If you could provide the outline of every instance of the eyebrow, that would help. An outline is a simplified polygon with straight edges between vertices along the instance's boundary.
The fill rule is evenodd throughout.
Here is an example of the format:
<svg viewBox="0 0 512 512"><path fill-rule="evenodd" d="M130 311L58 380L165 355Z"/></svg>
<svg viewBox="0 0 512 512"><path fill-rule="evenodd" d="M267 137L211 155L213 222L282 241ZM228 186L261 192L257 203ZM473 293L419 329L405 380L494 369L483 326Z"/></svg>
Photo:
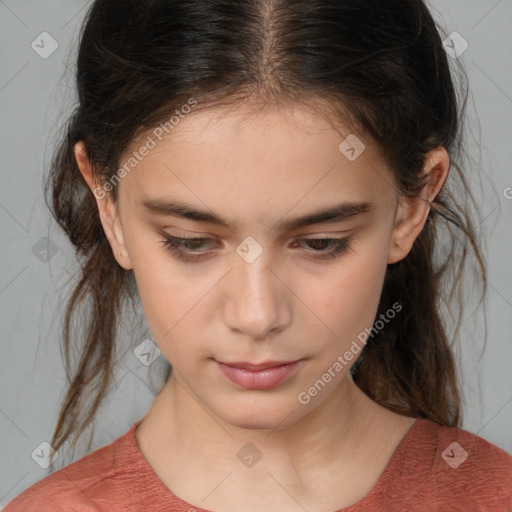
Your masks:
<svg viewBox="0 0 512 512"><path fill-rule="evenodd" d="M331 206L320 210L290 219L283 219L278 222L278 228L280 232L293 231L307 226L324 223L333 223L357 216L373 210L374 206L368 202L345 202L340 204ZM180 201L173 201L158 199L147 199L142 201L142 205L147 211L158 214L175 216L198 222L204 222L219 226L224 227L232 231L232 224L228 221L210 211L198 210L193 206Z"/></svg>

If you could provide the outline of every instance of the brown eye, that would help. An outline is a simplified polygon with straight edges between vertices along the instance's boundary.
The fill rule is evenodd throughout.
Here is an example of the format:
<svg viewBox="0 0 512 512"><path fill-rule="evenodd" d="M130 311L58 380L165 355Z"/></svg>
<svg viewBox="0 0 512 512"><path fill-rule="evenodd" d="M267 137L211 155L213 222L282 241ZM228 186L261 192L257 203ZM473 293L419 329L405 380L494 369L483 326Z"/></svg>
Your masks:
<svg viewBox="0 0 512 512"><path fill-rule="evenodd" d="M168 235L163 242L164 247L176 254L179 258L186 259L189 257L193 259L209 252L201 249L208 242L215 242L214 239L203 237L175 237Z"/></svg>
<svg viewBox="0 0 512 512"><path fill-rule="evenodd" d="M320 237L322 238L304 239L300 240L301 243L305 243L312 248L312 253L318 253L318 257L323 258L333 258L351 249L348 238L330 238ZM326 248L332 248L329 250L323 250Z"/></svg>

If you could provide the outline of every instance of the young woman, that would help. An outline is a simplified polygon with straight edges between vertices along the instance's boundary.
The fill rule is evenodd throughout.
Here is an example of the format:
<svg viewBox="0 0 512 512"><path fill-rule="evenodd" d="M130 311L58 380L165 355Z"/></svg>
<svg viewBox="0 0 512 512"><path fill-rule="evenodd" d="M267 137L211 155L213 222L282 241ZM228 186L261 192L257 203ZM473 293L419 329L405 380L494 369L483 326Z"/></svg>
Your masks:
<svg viewBox="0 0 512 512"><path fill-rule="evenodd" d="M64 345L68 369L70 349L81 350L51 444L57 451L73 433L76 439L91 422L110 385L120 307L125 297L140 301L156 345L171 366L150 411L117 440L52 473L16 497L3 511L162 511L275 512L512 510L512 456L461 427L460 391L444 311L459 286L464 259L441 243L442 233L461 235L460 247L473 249L485 289L485 270L468 212L454 194L458 182L468 194L460 158L463 118L440 34L423 0L275 0L144 0L132 1L96 0L91 6L82 30L77 65L78 104L55 156L48 183L53 214L74 245L83 262L81 280L70 299L65 320ZM93 306L82 335L70 326L80 305L89 300ZM96 399L91 410L83 406L90 393Z"/></svg>

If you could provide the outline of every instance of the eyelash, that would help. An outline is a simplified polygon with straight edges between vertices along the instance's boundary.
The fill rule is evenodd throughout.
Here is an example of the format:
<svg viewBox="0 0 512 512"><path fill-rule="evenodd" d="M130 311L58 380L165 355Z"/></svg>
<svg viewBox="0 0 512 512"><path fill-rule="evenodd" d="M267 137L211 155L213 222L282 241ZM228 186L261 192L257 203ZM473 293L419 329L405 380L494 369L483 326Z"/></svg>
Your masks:
<svg viewBox="0 0 512 512"><path fill-rule="evenodd" d="M186 260L195 260L208 252L199 253L188 250L182 250L182 244L194 242L199 243L214 241L214 239L205 237L179 237L167 236L163 243L165 247L176 255L179 259ZM351 247L349 238L336 238L320 237L311 239L301 239L300 242L322 242L334 248L330 252L313 250L313 253L317 253L316 258L321 259L333 259L349 251Z"/></svg>

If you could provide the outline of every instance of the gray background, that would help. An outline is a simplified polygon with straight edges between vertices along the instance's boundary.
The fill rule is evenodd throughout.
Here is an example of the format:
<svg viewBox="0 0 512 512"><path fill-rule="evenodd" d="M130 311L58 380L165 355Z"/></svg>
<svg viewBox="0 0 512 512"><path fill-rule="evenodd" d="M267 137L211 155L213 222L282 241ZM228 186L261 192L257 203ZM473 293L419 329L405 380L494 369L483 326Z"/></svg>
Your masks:
<svg viewBox="0 0 512 512"><path fill-rule="evenodd" d="M65 380L58 342L63 302L73 283L75 264L71 245L53 224L43 201L42 178L52 152L55 135L73 100L72 74L62 77L66 67L72 67L78 29L89 3L82 0L0 0L0 42L2 64L0 71L1 138L1 184L0 206L1 238L0 312L2 323L0 422L2 464L0 471L0 508L33 483L48 474L32 460L31 454L43 441L50 440ZM463 61L470 83L468 146L482 180L472 182L478 192L482 213L480 229L486 235L490 285L487 309L488 341L484 356L480 357L483 332L482 314L467 310L461 333L461 365L466 399L464 428L512 453L512 274L510 260L512 249L512 185L511 160L512 75L510 66L512 45L512 4L510 0L449 0L428 3L436 19L444 25L447 34L457 31L470 45L458 59ZM120 436L148 410L156 389L151 387L150 377L156 375L157 364L146 367L128 351L116 374L118 385L107 397L92 449L96 449ZM42 59L30 45L43 32L48 32L60 45L51 56ZM144 338L134 339L129 326L123 325L120 338L133 348ZM49 246L48 262L40 250Z"/></svg>

